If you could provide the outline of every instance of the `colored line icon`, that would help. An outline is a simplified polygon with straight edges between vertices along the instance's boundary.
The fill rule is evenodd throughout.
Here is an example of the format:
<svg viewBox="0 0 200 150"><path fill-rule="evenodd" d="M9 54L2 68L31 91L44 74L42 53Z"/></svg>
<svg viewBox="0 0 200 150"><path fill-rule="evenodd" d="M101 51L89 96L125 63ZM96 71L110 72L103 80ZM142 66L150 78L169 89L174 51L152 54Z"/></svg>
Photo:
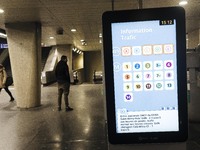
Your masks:
<svg viewBox="0 0 200 150"><path fill-rule="evenodd" d="M152 53L152 46L143 46L142 50L143 48L143 55L151 55Z"/></svg>
<svg viewBox="0 0 200 150"><path fill-rule="evenodd" d="M173 51L173 44L166 44L168 45L164 45L164 52L165 54L169 54L173 53L174 49Z"/></svg>
<svg viewBox="0 0 200 150"><path fill-rule="evenodd" d="M126 62L124 63L123 64L123 71L131 71L132 70L131 63L130 62Z"/></svg>
<svg viewBox="0 0 200 150"><path fill-rule="evenodd" d="M141 46L133 46L132 49L132 54L135 55L141 55L142 53L142 51Z"/></svg>
<svg viewBox="0 0 200 150"><path fill-rule="evenodd" d="M129 46L125 47L122 47L122 56L131 56L132 52L131 47L127 47Z"/></svg>
<svg viewBox="0 0 200 150"><path fill-rule="evenodd" d="M132 81L132 73L124 73L123 76L123 80L126 81Z"/></svg>
<svg viewBox="0 0 200 150"><path fill-rule="evenodd" d="M156 54L162 54L163 52L162 45L154 45L153 48L153 53Z"/></svg>
<svg viewBox="0 0 200 150"><path fill-rule="evenodd" d="M166 60L165 62L164 60L165 68L166 69L173 69L173 60Z"/></svg>
<svg viewBox="0 0 200 150"><path fill-rule="evenodd" d="M145 61L144 60L143 65L144 70L152 70L152 62L150 61Z"/></svg>
<svg viewBox="0 0 200 150"><path fill-rule="evenodd" d="M133 100L133 94L131 93L125 93L124 96L124 101L127 102L132 102Z"/></svg>
<svg viewBox="0 0 200 150"><path fill-rule="evenodd" d="M136 71L140 71L142 68L142 66L141 62L133 62L133 70Z"/></svg>

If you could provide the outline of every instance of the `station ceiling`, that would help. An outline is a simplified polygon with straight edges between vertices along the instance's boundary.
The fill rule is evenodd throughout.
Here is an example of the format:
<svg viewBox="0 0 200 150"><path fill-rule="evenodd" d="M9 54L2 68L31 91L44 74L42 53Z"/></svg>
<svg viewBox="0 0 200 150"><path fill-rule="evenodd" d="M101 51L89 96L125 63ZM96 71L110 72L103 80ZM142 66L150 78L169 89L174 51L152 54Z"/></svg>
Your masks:
<svg viewBox="0 0 200 150"><path fill-rule="evenodd" d="M100 33L102 33L102 25L101 19L103 12L108 11L114 10L137 9L139 8L139 0L0 0L0 8L4 10L4 14L0 14L0 27L3 28L5 23L23 22L41 22L42 26L42 44L48 46L60 44L74 44L78 48L84 51L102 50L102 44L98 41L102 40L99 36ZM191 32L200 28L200 0L188 0L188 4L184 6L186 13L186 31L187 33ZM180 0L141 0L143 8L165 7L172 6L178 6L180 1ZM85 40L88 45L83 46L81 40ZM58 34L57 31L63 29L63 34ZM76 29L76 32L71 32L71 29ZM50 37L54 37L54 39L50 39Z"/></svg>

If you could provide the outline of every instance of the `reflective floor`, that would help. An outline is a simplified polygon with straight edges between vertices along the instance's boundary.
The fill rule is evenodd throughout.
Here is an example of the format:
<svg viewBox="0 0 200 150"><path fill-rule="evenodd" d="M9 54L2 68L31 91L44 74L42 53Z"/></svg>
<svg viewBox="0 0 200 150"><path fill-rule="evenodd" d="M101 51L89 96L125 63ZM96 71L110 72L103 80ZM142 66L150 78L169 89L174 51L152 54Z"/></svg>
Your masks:
<svg viewBox="0 0 200 150"><path fill-rule="evenodd" d="M105 131L104 108L102 93L102 85L98 84L95 85L91 84L83 84L81 85L75 85L71 86L71 92L69 97L71 106L75 109L69 112L65 112L64 107L64 102L62 105L64 109L60 112L57 111L57 89L56 85L45 87L42 88L42 106L40 107L28 110L19 110L16 106L16 102L12 103L9 103L9 98L5 92L6 91L2 91L0 97L0 150L106 150L107 146L105 138ZM14 91L11 88L11 90L14 95Z"/></svg>
<svg viewBox="0 0 200 150"><path fill-rule="evenodd" d="M26 110L27 109L18 109L16 106L16 102L10 103L7 93L3 90L0 94L0 150L107 150L107 145L105 125L103 91L102 84L90 84L72 85L70 95L70 106L74 108L74 110L69 112L65 112L64 107L64 102L62 105L64 109L60 112L57 111L57 88L55 83L52 86L42 87L42 105L39 107ZM200 150L200 123L189 123L189 138L187 142L187 150ZM14 96L16 91L11 86L11 90Z"/></svg>

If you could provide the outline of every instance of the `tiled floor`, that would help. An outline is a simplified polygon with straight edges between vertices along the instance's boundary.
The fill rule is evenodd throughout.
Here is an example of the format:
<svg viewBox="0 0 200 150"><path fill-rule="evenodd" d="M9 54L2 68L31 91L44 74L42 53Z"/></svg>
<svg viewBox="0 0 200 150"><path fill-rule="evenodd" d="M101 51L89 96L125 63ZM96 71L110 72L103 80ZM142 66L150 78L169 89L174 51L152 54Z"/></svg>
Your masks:
<svg viewBox="0 0 200 150"><path fill-rule="evenodd" d="M56 84L46 87L42 87L42 105L39 107L26 110L21 110L16 107L16 102L10 103L8 95L3 90L0 94L0 150L107 150L107 145L105 125L103 91L102 84L89 84L73 85L71 86L70 103L74 110L70 112L65 112L63 108L61 112L57 112L57 89ZM200 150L200 123L189 123L189 138L187 144L187 150ZM14 96L15 95L13 87L11 90ZM64 102L62 107L64 108Z"/></svg>

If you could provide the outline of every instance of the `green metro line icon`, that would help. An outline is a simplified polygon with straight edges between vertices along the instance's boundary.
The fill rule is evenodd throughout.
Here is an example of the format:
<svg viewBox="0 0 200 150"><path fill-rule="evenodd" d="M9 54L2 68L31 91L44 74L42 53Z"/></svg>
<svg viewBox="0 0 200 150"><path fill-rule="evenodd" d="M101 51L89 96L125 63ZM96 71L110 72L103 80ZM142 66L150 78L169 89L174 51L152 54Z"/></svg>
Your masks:
<svg viewBox="0 0 200 150"><path fill-rule="evenodd" d="M161 83L157 83L156 86L158 89L162 88L162 84Z"/></svg>

